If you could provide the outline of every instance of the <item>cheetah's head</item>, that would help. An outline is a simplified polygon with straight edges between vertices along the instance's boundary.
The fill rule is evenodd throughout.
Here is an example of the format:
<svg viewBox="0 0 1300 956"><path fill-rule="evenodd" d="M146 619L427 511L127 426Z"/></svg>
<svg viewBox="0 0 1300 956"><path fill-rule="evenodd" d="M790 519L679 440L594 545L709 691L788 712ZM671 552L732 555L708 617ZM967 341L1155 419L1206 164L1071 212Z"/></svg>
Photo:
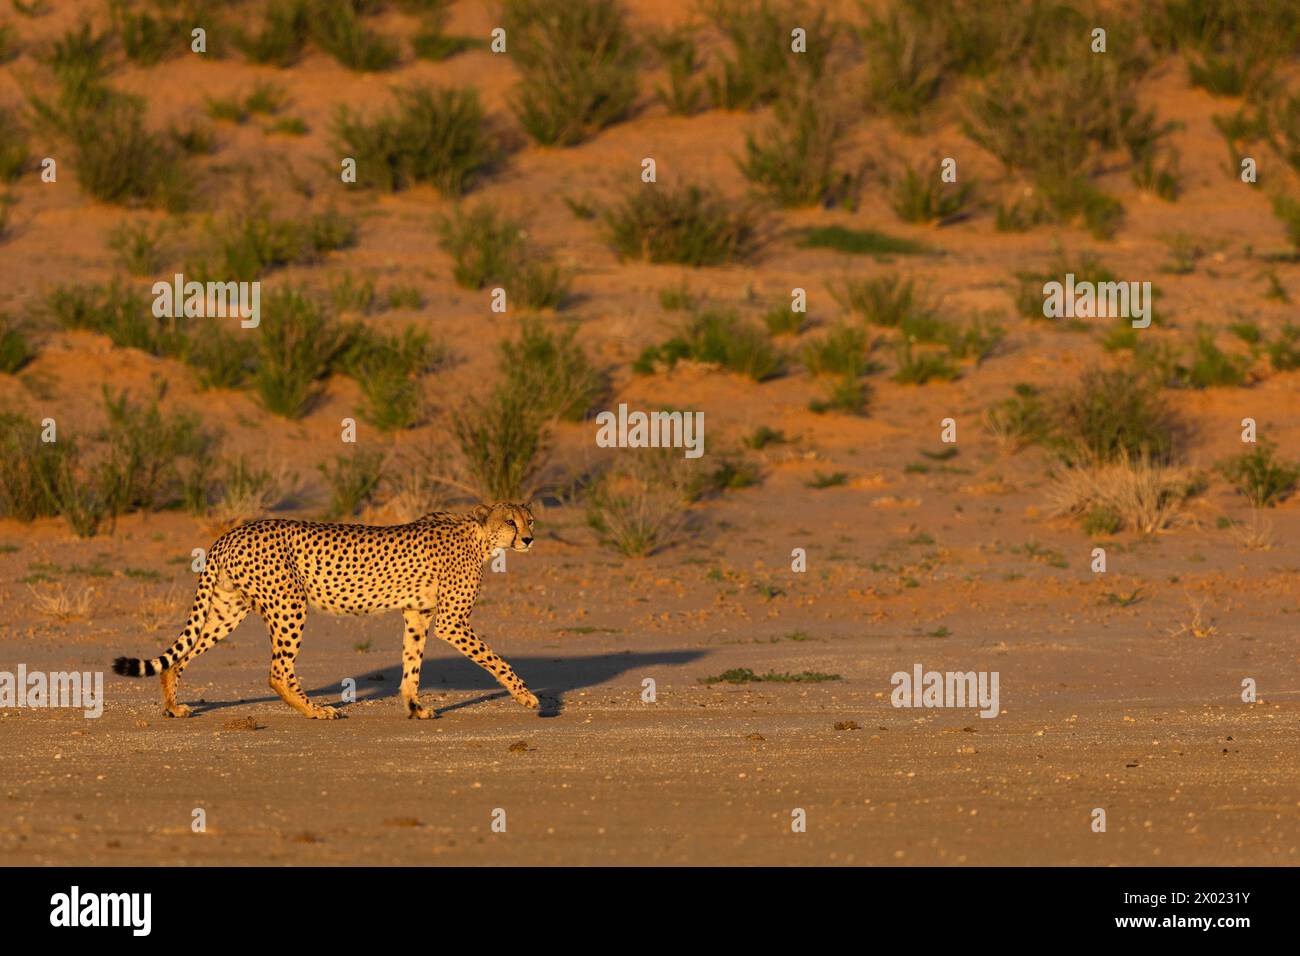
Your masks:
<svg viewBox="0 0 1300 956"><path fill-rule="evenodd" d="M489 553L497 548L519 551L529 551L534 540L533 531L534 517L528 505L502 502L492 505L477 505L473 511L473 516L483 530Z"/></svg>

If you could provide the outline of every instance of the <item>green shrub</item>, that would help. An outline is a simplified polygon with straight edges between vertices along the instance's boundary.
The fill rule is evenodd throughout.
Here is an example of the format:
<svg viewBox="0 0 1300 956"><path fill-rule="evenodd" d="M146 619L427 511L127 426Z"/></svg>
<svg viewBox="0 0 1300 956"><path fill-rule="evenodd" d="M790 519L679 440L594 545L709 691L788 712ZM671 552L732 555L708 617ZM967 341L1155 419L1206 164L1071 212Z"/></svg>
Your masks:
<svg viewBox="0 0 1300 956"><path fill-rule="evenodd" d="M894 379L898 383L921 385L933 381L949 381L957 377L959 371L946 354L931 350L914 351L913 342L910 338L904 337L896 344L896 352L898 367Z"/></svg>
<svg viewBox="0 0 1300 956"><path fill-rule="evenodd" d="M330 500L325 516L327 520L352 517L360 507L371 500L383 480L385 471L384 454L380 451L368 451L357 449L350 455L337 455L332 462L319 465L318 469L324 477L330 493Z"/></svg>
<svg viewBox="0 0 1300 956"><path fill-rule="evenodd" d="M288 418L298 418L307 411L317 395L316 383L327 375L349 344L349 332L332 322L321 307L298 289L282 288L269 293L263 301L256 369L253 376L253 384L265 408L275 414Z"/></svg>
<svg viewBox="0 0 1300 956"><path fill-rule="evenodd" d="M536 406L533 396L525 391L517 381L505 380L497 385L485 400L470 398L455 419L454 431L463 469L482 500L494 501L526 499L532 491L548 448L549 439L546 416Z"/></svg>
<svg viewBox="0 0 1300 956"><path fill-rule="evenodd" d="M1300 249L1300 201L1285 194L1280 193L1273 198L1272 206L1274 214L1283 224L1289 242L1298 249Z"/></svg>
<svg viewBox="0 0 1300 956"><path fill-rule="evenodd" d="M697 46L689 26L680 26L671 30L651 34L650 42L668 72L668 86L656 87L656 94L661 102L674 114L686 116L692 115L702 108L705 90L699 80L701 66Z"/></svg>
<svg viewBox="0 0 1300 956"><path fill-rule="evenodd" d="M311 33L317 45L341 64L357 72L370 72L386 70L396 65L400 54L395 43L365 27L352 0L314 0L310 13Z"/></svg>
<svg viewBox="0 0 1300 956"><path fill-rule="evenodd" d="M537 318L522 321L518 340L501 342L500 373L511 387L531 396L536 409L544 416L571 421L581 421L607 387L605 377L595 368L577 340L578 326L570 325L562 332L552 333Z"/></svg>
<svg viewBox="0 0 1300 956"><path fill-rule="evenodd" d="M964 125L968 134L1011 169L1023 173L1035 184L1045 209L1062 221L1081 218L1094 235L1105 239L1114 234L1122 214L1122 205L1089 182L1109 153L1123 148L1135 164L1155 155L1172 126L1157 124L1153 112L1138 108L1133 80L1141 71L1138 63L1117 53L1094 56L1085 47L1059 62L1023 75L1006 70L968 97Z"/></svg>
<svg viewBox="0 0 1300 956"><path fill-rule="evenodd" d="M1277 339L1268 345L1267 350L1272 367L1278 371L1289 371L1300 368L1300 326L1289 321L1281 330Z"/></svg>
<svg viewBox="0 0 1300 956"><path fill-rule="evenodd" d="M870 356L874 346L865 329L855 325L837 324L823 337L807 344L804 348L801 357L805 368L814 375L839 375L853 377L865 374L870 370Z"/></svg>
<svg viewBox="0 0 1300 956"><path fill-rule="evenodd" d="M35 356L36 352L22 327L6 313L0 312L0 374L16 374Z"/></svg>
<svg viewBox="0 0 1300 956"><path fill-rule="evenodd" d="M364 419L384 432L397 431L417 424L421 416L420 378L439 364L445 355L444 350L432 343L427 333L408 328L399 336L385 336L372 333L359 334L340 359L339 365L358 382L363 398L361 414Z"/></svg>
<svg viewBox="0 0 1300 956"><path fill-rule="evenodd" d="M662 452L629 456L599 475L588 490L586 498L587 523L597 534L601 543L627 557L645 557L661 551L680 540L689 527L686 509L695 493L696 473L679 455Z"/></svg>
<svg viewBox="0 0 1300 956"><path fill-rule="evenodd" d="M138 349L158 356L178 356L185 349L185 336L176 319L161 319L154 317L150 303L145 296L116 279L108 285L57 286L48 293L40 310L67 329L81 329L105 335L117 346Z"/></svg>
<svg viewBox="0 0 1300 956"><path fill-rule="evenodd" d="M784 92L818 79L824 74L830 50L828 39L834 32L824 12L776 0L709 0L703 11L727 42L730 54L722 59L717 70L708 80L713 102L720 109L741 110L771 102ZM806 29L807 51L799 54L791 49L790 33L793 23Z"/></svg>
<svg viewBox="0 0 1300 956"><path fill-rule="evenodd" d="M109 235L108 246L116 253L120 265L134 276L150 276L162 268L163 258L160 243L167 230L166 222L156 222L123 220Z"/></svg>
<svg viewBox="0 0 1300 956"><path fill-rule="evenodd" d="M442 247L453 257L453 278L463 288L480 289L492 282L501 282L511 275L522 249L522 223L500 213L494 205L484 202L469 210L457 208L452 216L443 218L438 225Z"/></svg>
<svg viewBox="0 0 1300 956"><path fill-rule="evenodd" d="M481 45L480 41L470 37L450 35L445 31L449 13L445 6L436 6L424 13L420 28L412 37L412 51L417 58L436 62L444 60L472 48Z"/></svg>
<svg viewBox="0 0 1300 956"><path fill-rule="evenodd" d="M890 191L890 206L903 221L922 223L950 220L968 211L974 187L971 182L949 183L941 181L938 161L933 161L917 167L908 167L890 177L888 184Z"/></svg>
<svg viewBox="0 0 1300 956"><path fill-rule="evenodd" d="M572 146L626 116L636 97L640 52L626 28L622 9L616 0L569 0L559 5L545 0L505 0L501 17L509 39L511 56L522 76L512 106L525 130L539 143L557 146Z"/></svg>
<svg viewBox="0 0 1300 956"><path fill-rule="evenodd" d="M154 12L133 9L128 0L110 0L109 6L124 52L129 60L142 66L151 66L189 49L189 25L175 16L164 12L162 3L157 3Z"/></svg>
<svg viewBox="0 0 1300 956"><path fill-rule="evenodd" d="M18 121L16 111L0 108L0 182L11 182L19 178L28 166L30 158L29 148L26 136Z"/></svg>
<svg viewBox="0 0 1300 956"><path fill-rule="evenodd" d="M1038 388L1024 382L1016 385L1012 396L989 407L984 413L983 420L985 427L1003 446L1015 451L1032 444L1043 444L1049 441L1052 431L1052 425L1050 411Z"/></svg>
<svg viewBox="0 0 1300 956"><path fill-rule="evenodd" d="M674 263L693 266L708 266L744 261L756 249L759 218L755 209L723 197L715 188L692 185L670 188L659 184L632 189L619 204L605 211L604 220L608 241L620 258L639 258L658 263Z"/></svg>
<svg viewBox="0 0 1300 956"><path fill-rule="evenodd" d="M1256 445L1253 449L1223 463L1218 468L1228 481L1256 507L1272 507L1284 500L1293 492L1300 478L1300 468L1293 464L1285 464L1275 460L1275 446L1267 441Z"/></svg>
<svg viewBox="0 0 1300 956"><path fill-rule="evenodd" d="M1135 459L1146 456L1156 463L1169 463L1174 457L1178 422L1150 378L1128 368L1103 369L1094 367L1085 371L1077 384L1060 394L1052 407L1050 415L1057 445L1068 462L1076 463L1101 463Z"/></svg>
<svg viewBox="0 0 1300 956"><path fill-rule="evenodd" d="M207 321L197 326L187 341L183 358L186 363L196 370L201 384L204 388L239 388L247 383L257 368L258 346L257 333L252 330L227 331L215 322Z"/></svg>
<svg viewBox="0 0 1300 956"><path fill-rule="evenodd" d="M804 329L806 314L784 305L776 305L763 314L762 319L770 335L798 335Z"/></svg>
<svg viewBox="0 0 1300 956"><path fill-rule="evenodd" d="M486 125L485 114L476 90L414 85L394 90L395 106L368 121L340 106L333 126L338 150L357 161L357 183L395 192L417 183L427 183L447 197L461 196L497 163L501 151Z"/></svg>
<svg viewBox="0 0 1300 956"><path fill-rule="evenodd" d="M316 262L322 253L350 245L355 241L356 225L352 219L333 211L314 214L302 219L275 216L266 205L251 204L211 230L214 240L212 246L198 261L187 264L186 274L200 281L217 278L221 281L251 281L274 269L296 264L306 264Z"/></svg>
<svg viewBox="0 0 1300 956"><path fill-rule="evenodd" d="M93 498L94 490L79 479L77 474L78 446L74 438L65 433L55 442L42 442L40 424L13 413L3 412L0 416L0 515L22 521L63 514L78 535L89 536L94 534L104 510Z"/></svg>
<svg viewBox="0 0 1300 956"><path fill-rule="evenodd" d="M635 370L644 374L652 372L658 363L672 368L679 360L688 358L698 362L716 364L760 382L779 375L784 370L784 359L761 328L741 321L735 313L711 310L692 315L677 335L660 345L645 349L634 366Z"/></svg>
<svg viewBox="0 0 1300 956"><path fill-rule="evenodd" d="M767 126L761 139L752 134L746 136L745 158L737 162L746 178L784 206L789 207L829 204L849 196L853 188L853 175L837 168L847 126L834 110L825 105L824 95L814 91L804 95L792 94L777 99L772 123Z"/></svg>
<svg viewBox="0 0 1300 956"><path fill-rule="evenodd" d="M234 43L251 62L272 65L283 68L293 65L300 57L310 33L308 6L306 0L270 0L264 10L261 28L257 33L236 32Z"/></svg>
<svg viewBox="0 0 1300 956"><path fill-rule="evenodd" d="M828 380L825 399L813 399L809 405L810 410L820 415L830 411L838 411L857 416L866 415L871 393L868 383L858 378L848 375L840 375Z"/></svg>
<svg viewBox="0 0 1300 956"><path fill-rule="evenodd" d="M927 245L916 241L892 236L873 230L855 230L837 226L811 228L803 232L798 245L810 248L826 248L849 254L869 254L881 259L897 254L929 254L932 250Z"/></svg>
<svg viewBox="0 0 1300 956"><path fill-rule="evenodd" d="M904 280L896 274L866 279L849 278L831 287L832 296L844 311L856 314L872 325L889 328L899 328L909 321L916 322L919 316L932 314L932 308L916 291L912 280Z"/></svg>
<svg viewBox="0 0 1300 956"><path fill-rule="evenodd" d="M107 415L106 452L97 469L97 482L107 513L114 518L130 511L163 509L178 502L181 492L181 473L177 464L204 456L212 440L201 428L197 417L189 414L167 415L159 407L160 394L152 397L147 404L134 404L125 391L115 395L105 386L104 402Z"/></svg>
<svg viewBox="0 0 1300 956"><path fill-rule="evenodd" d="M866 52L866 100L869 108L882 111L910 124L915 123L921 110L932 102L940 91L947 64L945 38L919 9L902 5L891 5L883 12L871 12L858 34Z"/></svg>

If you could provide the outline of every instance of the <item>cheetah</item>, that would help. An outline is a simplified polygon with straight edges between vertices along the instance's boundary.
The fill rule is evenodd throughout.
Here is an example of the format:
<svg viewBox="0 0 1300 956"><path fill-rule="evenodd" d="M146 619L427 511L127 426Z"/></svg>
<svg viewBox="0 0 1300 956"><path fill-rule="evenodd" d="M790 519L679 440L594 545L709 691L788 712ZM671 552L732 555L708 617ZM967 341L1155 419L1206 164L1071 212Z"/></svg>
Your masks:
<svg viewBox="0 0 1300 956"><path fill-rule="evenodd" d="M435 634L493 675L523 707L537 709L538 701L512 668L477 636L468 621L481 583L483 563L499 548L525 552L532 548L534 517L527 504L478 505L468 514L433 512L405 525L383 526L334 524L264 518L233 528L214 542L200 575L191 614L180 637L156 659L116 658L112 668L117 674L134 677L160 675L165 715L175 717L189 716L192 709L176 700L179 677L196 658L230 634L252 609L266 622L272 648L269 685L285 703L309 718L332 719L343 716L338 709L309 701L294 670L308 606L334 614L363 614L400 608L405 622L400 699L409 718L426 719L437 715L418 703L420 671L426 638L432 625Z"/></svg>

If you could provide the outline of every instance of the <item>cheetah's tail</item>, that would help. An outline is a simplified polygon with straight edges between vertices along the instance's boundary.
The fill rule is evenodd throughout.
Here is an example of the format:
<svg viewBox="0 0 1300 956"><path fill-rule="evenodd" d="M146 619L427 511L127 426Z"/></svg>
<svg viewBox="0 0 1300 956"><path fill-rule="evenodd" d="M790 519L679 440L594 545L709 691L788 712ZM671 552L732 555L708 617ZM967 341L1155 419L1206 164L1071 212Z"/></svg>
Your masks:
<svg viewBox="0 0 1300 956"><path fill-rule="evenodd" d="M117 657L111 667L116 674L132 677L146 677L162 673L184 658L202 634L210 606L216 575L210 560L200 575L192 610L185 628L176 641L157 658L147 659Z"/></svg>

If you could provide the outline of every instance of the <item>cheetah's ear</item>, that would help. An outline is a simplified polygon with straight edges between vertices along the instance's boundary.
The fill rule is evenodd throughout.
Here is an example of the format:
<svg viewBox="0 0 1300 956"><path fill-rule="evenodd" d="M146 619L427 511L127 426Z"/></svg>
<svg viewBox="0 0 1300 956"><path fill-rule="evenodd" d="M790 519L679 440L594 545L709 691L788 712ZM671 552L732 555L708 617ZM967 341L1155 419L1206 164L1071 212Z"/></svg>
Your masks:
<svg viewBox="0 0 1300 956"><path fill-rule="evenodd" d="M529 501L521 506L526 513L531 521L535 518L533 509L534 501Z"/></svg>
<svg viewBox="0 0 1300 956"><path fill-rule="evenodd" d="M474 507L472 511L472 516L480 526L485 526L492 509L489 505L480 504Z"/></svg>

